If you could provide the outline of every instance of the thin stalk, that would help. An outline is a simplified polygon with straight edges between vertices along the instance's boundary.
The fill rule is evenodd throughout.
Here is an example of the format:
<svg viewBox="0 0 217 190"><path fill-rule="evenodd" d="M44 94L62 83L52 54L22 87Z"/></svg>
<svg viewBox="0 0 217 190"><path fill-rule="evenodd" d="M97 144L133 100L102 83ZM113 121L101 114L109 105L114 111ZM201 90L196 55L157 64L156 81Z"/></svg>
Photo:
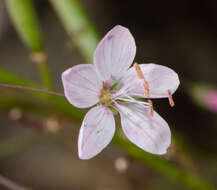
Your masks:
<svg viewBox="0 0 217 190"><path fill-rule="evenodd" d="M43 93L52 95L61 96L65 96L63 95L65 94L56 92L43 89L34 88L22 86L10 84L0 83L0 87L12 88L19 89L27 90Z"/></svg>

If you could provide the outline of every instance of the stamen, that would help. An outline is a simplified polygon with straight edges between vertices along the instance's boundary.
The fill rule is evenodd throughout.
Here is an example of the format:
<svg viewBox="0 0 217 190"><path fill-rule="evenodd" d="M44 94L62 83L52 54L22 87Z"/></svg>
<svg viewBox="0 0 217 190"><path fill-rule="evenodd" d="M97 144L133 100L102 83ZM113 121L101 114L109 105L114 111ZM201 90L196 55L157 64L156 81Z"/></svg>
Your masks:
<svg viewBox="0 0 217 190"><path fill-rule="evenodd" d="M140 64L134 63L134 65L133 65L137 72L137 74L139 77L140 78L144 80L144 84L145 94L149 99L149 86L148 82L145 78L139 65Z"/></svg>
<svg viewBox="0 0 217 190"><path fill-rule="evenodd" d="M154 113L153 104L151 100L149 98L148 101L150 109L150 114L153 118Z"/></svg>
<svg viewBox="0 0 217 190"><path fill-rule="evenodd" d="M150 105L150 110L151 110L150 114L152 117L154 113L153 108L153 104L151 100L150 99L150 94L148 81L146 80L144 74L143 74L141 69L139 65L140 64L134 63L134 65L133 65L136 70L138 77L144 80L144 92L148 99L149 107Z"/></svg>
<svg viewBox="0 0 217 190"><path fill-rule="evenodd" d="M175 103L173 99L172 94L170 90L168 90L168 96L169 94L168 100L169 98L169 103L171 107L175 106Z"/></svg>
<svg viewBox="0 0 217 190"><path fill-rule="evenodd" d="M137 75L140 77L138 78L144 79L144 76L138 63L134 63L134 65L133 65L137 72Z"/></svg>
<svg viewBox="0 0 217 190"><path fill-rule="evenodd" d="M149 85L147 81L145 79L144 84L145 94L148 98L149 96Z"/></svg>

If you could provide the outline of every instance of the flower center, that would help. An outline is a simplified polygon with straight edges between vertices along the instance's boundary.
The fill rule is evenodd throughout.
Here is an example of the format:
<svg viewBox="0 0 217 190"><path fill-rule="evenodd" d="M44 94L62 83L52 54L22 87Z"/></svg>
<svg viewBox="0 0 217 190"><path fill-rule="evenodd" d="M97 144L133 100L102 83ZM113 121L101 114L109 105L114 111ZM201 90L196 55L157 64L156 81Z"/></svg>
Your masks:
<svg viewBox="0 0 217 190"><path fill-rule="evenodd" d="M111 97L110 93L103 88L102 88L100 97L99 98L100 103L103 105L104 105L108 106L112 100Z"/></svg>

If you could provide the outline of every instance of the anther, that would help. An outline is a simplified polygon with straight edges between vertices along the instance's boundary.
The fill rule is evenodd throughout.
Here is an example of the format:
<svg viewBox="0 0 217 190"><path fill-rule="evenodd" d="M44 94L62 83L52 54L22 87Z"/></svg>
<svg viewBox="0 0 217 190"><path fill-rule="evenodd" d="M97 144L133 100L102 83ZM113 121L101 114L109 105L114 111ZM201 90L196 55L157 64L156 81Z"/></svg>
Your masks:
<svg viewBox="0 0 217 190"><path fill-rule="evenodd" d="M144 79L144 76L138 63L134 63L134 65L133 65L137 72L137 75L140 77L138 78Z"/></svg>
<svg viewBox="0 0 217 190"><path fill-rule="evenodd" d="M145 88L144 92L145 90L145 94L149 99L149 85L143 74L141 69L139 65L140 64L134 63L134 65L133 65L136 70L137 74L139 78L144 80L144 90Z"/></svg>
<svg viewBox="0 0 217 190"><path fill-rule="evenodd" d="M148 101L150 108L150 114L153 118L154 112L153 107L153 103L152 102L149 98Z"/></svg>
<svg viewBox="0 0 217 190"><path fill-rule="evenodd" d="M150 110L151 110L150 114L152 117L154 113L153 108L153 104L151 100L150 99L149 85L147 80L145 79L144 74L143 74L141 69L139 65L140 64L134 63L134 65L133 65L136 71L139 78L144 80L144 92L148 99L149 107L150 105Z"/></svg>
<svg viewBox="0 0 217 190"><path fill-rule="evenodd" d="M145 79L144 84L144 91L146 96L149 97L149 85L147 81Z"/></svg>
<svg viewBox="0 0 217 190"><path fill-rule="evenodd" d="M168 100L169 98L169 103L171 107L175 106L175 103L173 99L172 94L170 90L168 90L168 96L169 94Z"/></svg>

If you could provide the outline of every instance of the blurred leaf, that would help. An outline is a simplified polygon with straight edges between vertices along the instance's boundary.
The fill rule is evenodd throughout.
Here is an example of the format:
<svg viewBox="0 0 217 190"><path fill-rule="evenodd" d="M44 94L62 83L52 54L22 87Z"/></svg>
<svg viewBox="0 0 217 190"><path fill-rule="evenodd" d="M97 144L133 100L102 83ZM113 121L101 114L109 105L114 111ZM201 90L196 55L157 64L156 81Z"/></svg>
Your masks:
<svg viewBox="0 0 217 190"><path fill-rule="evenodd" d="M47 65L47 58L44 52L44 51L41 32L39 23L37 17L36 12L33 5L32 0L6 0L6 3L10 17L14 25L14 26L20 37L24 43L29 49L31 53L31 58L33 62L37 63L38 68L42 82L44 87L48 89L51 89L52 85L52 81L51 77L50 72Z"/></svg>
<svg viewBox="0 0 217 190"><path fill-rule="evenodd" d="M28 81L9 72L1 68L0 69L0 81L5 83L18 85L32 87L32 88L36 88L39 87L39 86Z"/></svg>
<svg viewBox="0 0 217 190"><path fill-rule="evenodd" d="M26 46L30 49L35 52L38 52L43 51L43 47L40 29L35 10L32 4L32 0L5 0L6 3L10 17L14 24L15 28L19 34L23 41Z"/></svg>

